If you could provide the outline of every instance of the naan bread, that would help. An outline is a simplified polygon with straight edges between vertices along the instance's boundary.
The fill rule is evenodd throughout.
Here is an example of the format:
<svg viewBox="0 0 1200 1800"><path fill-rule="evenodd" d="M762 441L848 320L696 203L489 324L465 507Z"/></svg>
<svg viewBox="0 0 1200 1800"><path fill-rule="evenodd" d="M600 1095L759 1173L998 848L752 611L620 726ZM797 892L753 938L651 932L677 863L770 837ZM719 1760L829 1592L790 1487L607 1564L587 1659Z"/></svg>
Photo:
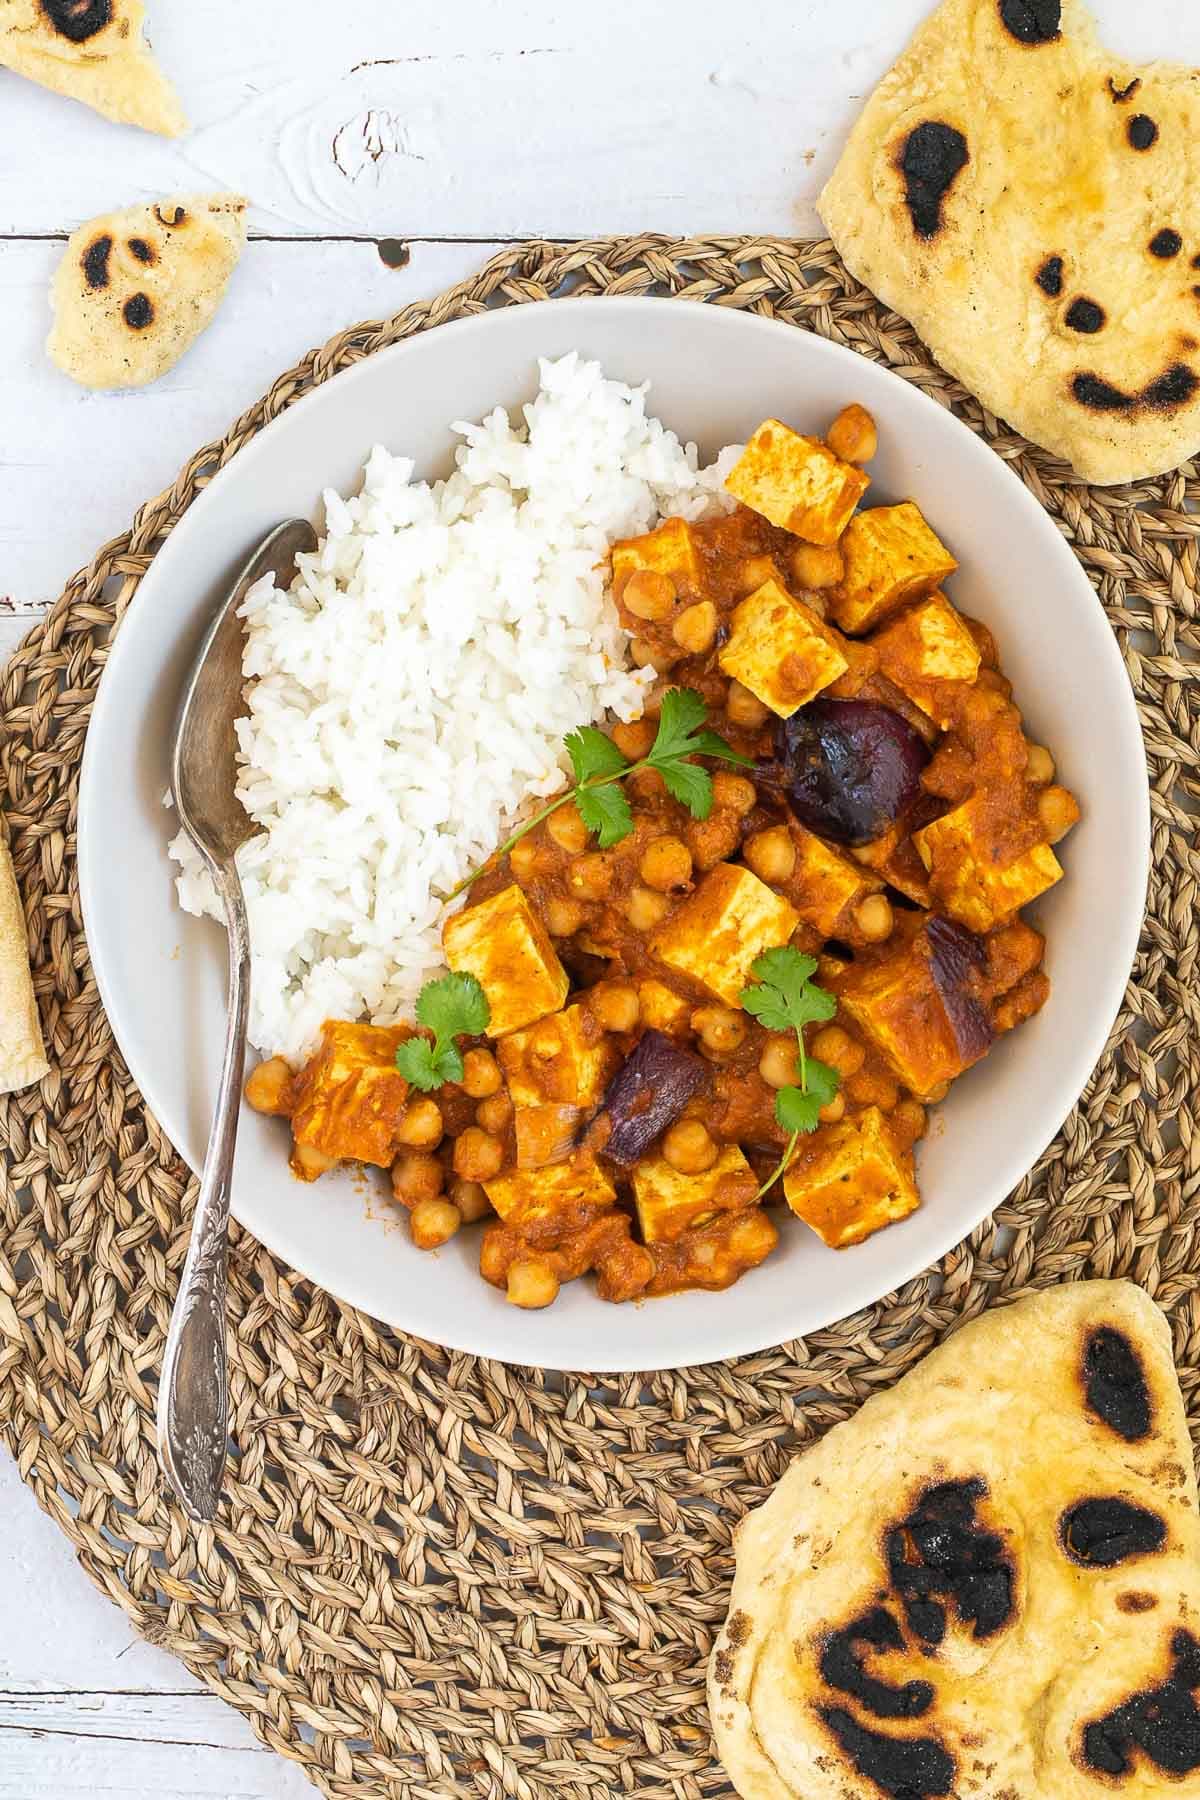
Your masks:
<svg viewBox="0 0 1200 1800"><path fill-rule="evenodd" d="M144 6L141 0L0 0L0 64L54 91L82 101L110 119L174 137L187 131L187 123L178 97L152 55L143 35Z"/></svg>
<svg viewBox="0 0 1200 1800"><path fill-rule="evenodd" d="M103 216L80 227L71 237L52 284L54 323L46 346L52 358L65 373L85 386L103 389L146 385L172 367L213 319L245 241L245 200L235 195L179 197Z"/></svg>
<svg viewBox="0 0 1200 1800"><path fill-rule="evenodd" d="M37 1082L49 1071L29 967L25 920L8 845L0 829L0 1094L12 1092Z"/></svg>
<svg viewBox="0 0 1200 1800"><path fill-rule="evenodd" d="M769 1500L740 1525L730 1612L710 1662L709 1705L719 1753L744 1800L928 1800L933 1795L965 1800L1161 1800L1200 1793L1200 1516L1191 1446L1165 1319L1144 1293L1127 1282L1064 1285L984 1314L792 1464Z"/></svg>
<svg viewBox="0 0 1200 1800"><path fill-rule="evenodd" d="M1022 434L1066 458L1086 480L1112 484L1170 470L1200 448L1200 73L1159 64L1137 67L1103 51L1082 0L944 0L870 99L817 206L849 270L915 326L941 364Z"/></svg>

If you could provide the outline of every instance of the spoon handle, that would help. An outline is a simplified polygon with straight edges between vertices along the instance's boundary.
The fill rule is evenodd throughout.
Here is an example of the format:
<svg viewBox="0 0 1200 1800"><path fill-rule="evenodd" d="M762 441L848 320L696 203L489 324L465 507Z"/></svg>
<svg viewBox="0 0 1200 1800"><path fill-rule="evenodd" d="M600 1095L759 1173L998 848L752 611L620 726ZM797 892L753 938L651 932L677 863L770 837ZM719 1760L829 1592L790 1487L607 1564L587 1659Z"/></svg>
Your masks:
<svg viewBox="0 0 1200 1800"><path fill-rule="evenodd" d="M229 946L229 986L224 1060L189 1245L169 1329L159 1390L158 1433L160 1463L188 1515L199 1522L213 1519L218 1506L226 1457L228 1409L226 1331L227 1248L231 1181L239 1115L247 1033L250 980L249 928L241 884L232 860L209 865L225 908Z"/></svg>

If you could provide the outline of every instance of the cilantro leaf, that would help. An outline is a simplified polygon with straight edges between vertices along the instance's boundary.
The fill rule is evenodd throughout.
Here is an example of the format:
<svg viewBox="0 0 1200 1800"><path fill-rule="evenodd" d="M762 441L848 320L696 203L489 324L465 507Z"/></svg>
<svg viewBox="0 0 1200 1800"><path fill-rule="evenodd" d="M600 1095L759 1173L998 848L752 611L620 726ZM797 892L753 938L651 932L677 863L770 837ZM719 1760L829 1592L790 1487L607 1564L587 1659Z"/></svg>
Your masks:
<svg viewBox="0 0 1200 1800"><path fill-rule="evenodd" d="M765 984L760 984L743 990L740 997L743 1009L758 1019L767 1030L774 1032L785 1032L793 1028L790 1014L782 998L775 989Z"/></svg>
<svg viewBox="0 0 1200 1800"><path fill-rule="evenodd" d="M627 759L608 735L592 726L584 726L568 734L564 741L571 761L576 783L582 784L600 777L622 774L629 766Z"/></svg>
<svg viewBox="0 0 1200 1800"><path fill-rule="evenodd" d="M840 1083L840 1076L837 1069L816 1058L806 1057L806 1092L816 1096L821 1107L829 1105L835 1099Z"/></svg>
<svg viewBox="0 0 1200 1800"><path fill-rule="evenodd" d="M582 786L575 791L575 803L588 830L596 834L600 849L608 849L633 831L633 819L628 800L620 787L614 784L590 787Z"/></svg>
<svg viewBox="0 0 1200 1800"><path fill-rule="evenodd" d="M441 1085L441 1077L435 1057L434 1046L426 1038L415 1036L402 1042L396 1051L395 1062L398 1070L412 1086L422 1091L430 1091Z"/></svg>
<svg viewBox="0 0 1200 1800"><path fill-rule="evenodd" d="M690 735L707 719L707 707L701 695L691 689L670 689L663 695L658 731L647 760L652 766L659 767L664 760L673 760L688 753Z"/></svg>
<svg viewBox="0 0 1200 1800"><path fill-rule="evenodd" d="M707 756L751 769L755 766L753 759L745 756L735 750L716 732L706 729L696 733L692 741L691 753Z"/></svg>
<svg viewBox="0 0 1200 1800"><path fill-rule="evenodd" d="M749 988L742 993L742 1004L772 1030L802 1030L807 1023L827 1021L836 1013L836 1000L824 990L812 983L810 978L818 966L815 959L788 946L772 948L758 956L750 970L771 999L761 998L759 989Z"/></svg>
<svg viewBox="0 0 1200 1800"><path fill-rule="evenodd" d="M696 763L685 761L662 764L660 771L665 785L674 798L687 806L693 817L703 820L708 818L712 810L713 798L712 780L709 772Z"/></svg>
<svg viewBox="0 0 1200 1800"><path fill-rule="evenodd" d="M437 1039L447 1039L457 1035L478 1035L485 1030L490 1018L490 1009L484 990L475 976L464 972L457 972L428 983L422 989L416 1004L416 1016L418 1023L433 1031Z"/></svg>
<svg viewBox="0 0 1200 1800"><path fill-rule="evenodd" d="M793 1134L807 1134L815 1131L819 1122L819 1111L823 1103L815 1093L804 1091L797 1087L787 1087L777 1091L775 1103L775 1117L781 1128Z"/></svg>

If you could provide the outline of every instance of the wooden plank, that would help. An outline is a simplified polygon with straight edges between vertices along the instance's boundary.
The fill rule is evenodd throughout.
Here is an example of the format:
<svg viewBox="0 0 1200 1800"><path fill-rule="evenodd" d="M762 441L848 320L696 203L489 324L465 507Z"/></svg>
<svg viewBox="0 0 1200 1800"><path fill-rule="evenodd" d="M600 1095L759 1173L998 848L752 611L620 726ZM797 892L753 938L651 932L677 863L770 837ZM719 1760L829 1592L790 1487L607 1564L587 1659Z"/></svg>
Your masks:
<svg viewBox="0 0 1200 1800"><path fill-rule="evenodd" d="M51 601L71 574L128 525L138 505L167 486L194 451L221 433L291 363L356 319L384 317L465 277L495 250L495 243L415 244L408 267L386 267L372 242L250 244L215 322L178 366L147 390L97 395L76 386L50 366L42 347L48 323L47 288L62 245L50 241L0 244L0 338L9 359L3 401L4 432L0 441L0 654L26 629L11 626L12 613Z"/></svg>

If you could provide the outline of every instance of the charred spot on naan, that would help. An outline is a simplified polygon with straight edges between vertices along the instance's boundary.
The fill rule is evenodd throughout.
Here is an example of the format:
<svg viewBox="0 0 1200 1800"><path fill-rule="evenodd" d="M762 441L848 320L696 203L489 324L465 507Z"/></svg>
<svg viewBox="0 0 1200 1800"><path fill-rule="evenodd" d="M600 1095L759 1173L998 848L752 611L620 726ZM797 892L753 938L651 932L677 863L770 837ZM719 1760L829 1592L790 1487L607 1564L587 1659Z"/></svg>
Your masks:
<svg viewBox="0 0 1200 1800"><path fill-rule="evenodd" d="M1142 1757L1167 1776L1183 1776L1200 1770L1200 1705L1196 1704L1200 1686L1200 1642L1189 1630L1175 1630L1169 1646L1170 1669L1161 1685L1138 1692L1103 1717L1084 1725L1077 1759L1089 1772L1118 1780L1132 1774Z"/></svg>
<svg viewBox="0 0 1200 1800"><path fill-rule="evenodd" d="M970 160L966 137L959 129L940 120L926 120L907 134L897 153L896 166L904 180L905 200L915 234L926 241L933 240L943 228L943 202L961 171Z"/></svg>
<svg viewBox="0 0 1200 1800"><path fill-rule="evenodd" d="M1105 1325L1093 1329L1086 1335L1082 1357L1082 1380L1087 1409L1103 1424L1127 1442L1138 1442L1150 1435L1154 1411L1145 1370L1141 1358L1126 1334L1112 1326Z"/></svg>
<svg viewBox="0 0 1200 1800"><path fill-rule="evenodd" d="M1134 1558L1160 1553L1167 1542L1167 1525L1157 1513L1114 1496L1105 1496L1081 1500L1062 1514L1059 1524L1059 1542L1069 1558L1084 1567L1109 1569Z"/></svg>
<svg viewBox="0 0 1200 1800"><path fill-rule="evenodd" d="M99 290L107 287L110 281L109 262L113 246L113 237L108 234L100 234L88 245L81 259L81 264L87 286L90 290Z"/></svg>
<svg viewBox="0 0 1200 1800"><path fill-rule="evenodd" d="M1178 410L1191 402L1200 386L1200 377L1185 363L1177 361L1139 390L1131 391L1121 388L1093 372L1085 371L1077 374L1071 379L1070 390L1075 400L1091 411L1131 414L1141 411L1168 413Z"/></svg>
<svg viewBox="0 0 1200 1800"><path fill-rule="evenodd" d="M1006 30L1020 44L1031 47L1044 45L1058 40L1061 34L1061 0L998 0L999 17Z"/></svg>
<svg viewBox="0 0 1200 1800"><path fill-rule="evenodd" d="M899 1623L885 1607L879 1606L856 1618L850 1624L825 1636L819 1655L819 1670L825 1685L849 1696L867 1711L882 1719L910 1719L922 1716L932 1706L935 1690L928 1681L910 1680L897 1687L872 1674L866 1666L869 1653L903 1652L906 1644Z"/></svg>
<svg viewBox="0 0 1200 1800"><path fill-rule="evenodd" d="M872 1731L860 1723L848 1710L838 1707L820 1707L819 1717L858 1774L895 1800L932 1800L952 1793L957 1771L954 1759L937 1738L896 1738Z"/></svg>
<svg viewBox="0 0 1200 1800"><path fill-rule="evenodd" d="M78 44L86 42L102 30L111 22L113 14L112 0L39 0L40 8L53 30L71 42Z"/></svg>
<svg viewBox="0 0 1200 1800"><path fill-rule="evenodd" d="M1014 1613L1015 1575L1012 1558L1000 1533L991 1529L979 1515L990 1490L979 1477L937 1484L923 1490L909 1515L886 1531L884 1547L891 1588L899 1597L910 1629L928 1647L944 1641L950 1609L977 1640L988 1639L1008 1624Z"/></svg>

